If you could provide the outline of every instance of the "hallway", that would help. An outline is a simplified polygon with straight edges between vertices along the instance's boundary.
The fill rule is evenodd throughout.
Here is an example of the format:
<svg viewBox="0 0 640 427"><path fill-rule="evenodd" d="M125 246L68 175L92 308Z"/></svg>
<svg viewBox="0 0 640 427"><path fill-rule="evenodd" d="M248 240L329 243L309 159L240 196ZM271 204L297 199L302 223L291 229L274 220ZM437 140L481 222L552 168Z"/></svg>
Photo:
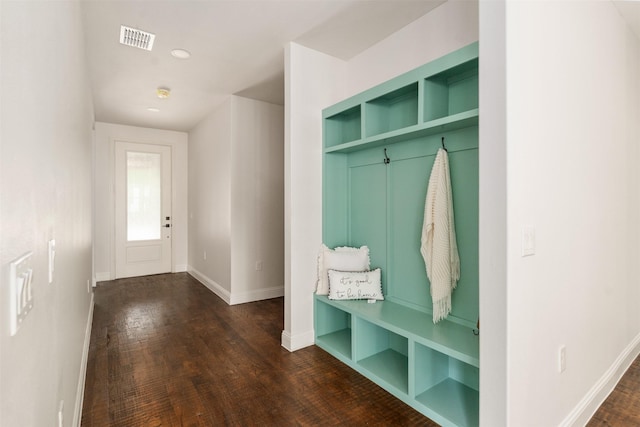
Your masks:
<svg viewBox="0 0 640 427"><path fill-rule="evenodd" d="M435 425L420 414L320 349L313 346L291 353L280 346L283 314L283 298L278 298L247 304L229 306L186 273L179 273L101 282L95 290L95 305L82 419L82 426L228 426L348 425L352 426Z"/></svg>

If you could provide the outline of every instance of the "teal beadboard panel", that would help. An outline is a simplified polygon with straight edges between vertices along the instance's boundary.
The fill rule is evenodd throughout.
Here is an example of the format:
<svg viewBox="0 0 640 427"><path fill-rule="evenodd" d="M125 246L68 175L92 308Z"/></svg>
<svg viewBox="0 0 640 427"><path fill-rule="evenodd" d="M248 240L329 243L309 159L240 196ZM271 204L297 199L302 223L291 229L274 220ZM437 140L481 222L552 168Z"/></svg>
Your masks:
<svg viewBox="0 0 640 427"><path fill-rule="evenodd" d="M457 242L461 265L460 270L460 279L456 288L452 294L452 316L469 321L472 325L476 323L479 313L479 296L478 231L478 205L479 201L478 184L478 150L467 150L466 151L452 152L449 157ZM472 130L477 133L477 127Z"/></svg>
<svg viewBox="0 0 640 427"><path fill-rule="evenodd" d="M327 246L331 248L348 245L348 173L347 162L348 158L346 154L336 153L323 155L323 241Z"/></svg>
<svg viewBox="0 0 640 427"><path fill-rule="evenodd" d="M386 215L386 166L380 160L376 163L357 166L349 168L349 189L348 196L349 206L348 219L349 237L348 241L351 246L358 247L365 245L369 246L371 266L372 270L380 266L383 294L387 291L386 262L386 226L387 222Z"/></svg>
<svg viewBox="0 0 640 427"><path fill-rule="evenodd" d="M432 307L429 290L429 285L422 256L420 252L422 227L424 218L424 205L429 173L433 165L435 156L431 154L426 155L417 153L410 157L397 159L395 152L390 152L394 159L389 166L389 197L390 217L389 226L394 232L390 234L388 279L390 284L388 297L393 300L430 312Z"/></svg>
<svg viewBox="0 0 640 427"><path fill-rule="evenodd" d="M385 297L419 310L432 313L432 305L424 261L420 252L425 200L429 177L437 151L441 145L441 137L444 136L449 158L458 248L461 261L461 278L452 296L452 315L471 326L478 319L478 180L477 125L441 134L417 138L384 147L378 147L348 154L347 166L349 170L348 214L349 244L353 246L368 245L370 250L372 268L381 267ZM385 147L391 162L387 165L383 164Z"/></svg>

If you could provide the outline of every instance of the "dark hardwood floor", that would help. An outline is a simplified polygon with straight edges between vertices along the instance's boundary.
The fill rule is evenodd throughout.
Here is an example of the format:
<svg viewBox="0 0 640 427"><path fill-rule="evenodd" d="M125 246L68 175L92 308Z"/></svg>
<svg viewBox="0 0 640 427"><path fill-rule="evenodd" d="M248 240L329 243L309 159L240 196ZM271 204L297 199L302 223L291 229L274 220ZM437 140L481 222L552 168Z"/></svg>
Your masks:
<svg viewBox="0 0 640 427"><path fill-rule="evenodd" d="M608 397L591 419L587 426L592 427L615 426L615 427L640 426L640 358L636 358L614 390Z"/></svg>
<svg viewBox="0 0 640 427"><path fill-rule="evenodd" d="M186 273L179 273L103 282L95 288L95 305L86 381L82 423L83 427L98 426L302 426L436 426L433 422L317 347L313 346L291 353L280 346L283 323L283 299L279 298L248 304L229 306Z"/></svg>
<svg viewBox="0 0 640 427"><path fill-rule="evenodd" d="M95 305L86 381L82 421L83 427L127 426L338 426L432 426L436 424L315 346L290 353L279 345L283 325L283 299L279 298L248 304L229 306L186 273L179 273L103 282L95 289ZM617 387L590 421L588 426L640 426L640 357L634 363Z"/></svg>

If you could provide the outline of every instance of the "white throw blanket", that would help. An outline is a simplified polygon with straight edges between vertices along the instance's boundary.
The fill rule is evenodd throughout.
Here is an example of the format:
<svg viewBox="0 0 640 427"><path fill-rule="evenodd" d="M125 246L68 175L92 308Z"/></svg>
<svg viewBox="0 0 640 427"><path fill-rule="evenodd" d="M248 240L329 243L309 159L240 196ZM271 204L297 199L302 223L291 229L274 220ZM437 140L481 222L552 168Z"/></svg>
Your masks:
<svg viewBox="0 0 640 427"><path fill-rule="evenodd" d="M451 294L460 277L460 262L456 240L451 186L447 151L439 149L430 175L426 198L421 243L421 253L425 261L427 275L431 284L431 293L433 304L433 322L435 323L447 317L451 310Z"/></svg>

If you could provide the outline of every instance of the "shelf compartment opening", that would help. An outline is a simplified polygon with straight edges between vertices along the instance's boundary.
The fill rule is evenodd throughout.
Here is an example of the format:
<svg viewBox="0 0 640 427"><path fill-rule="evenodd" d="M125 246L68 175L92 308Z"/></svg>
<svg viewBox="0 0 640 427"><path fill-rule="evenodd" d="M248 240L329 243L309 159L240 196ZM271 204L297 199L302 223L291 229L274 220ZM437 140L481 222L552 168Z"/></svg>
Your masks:
<svg viewBox="0 0 640 427"><path fill-rule="evenodd" d="M369 101L365 105L365 112L366 116L365 123L367 136L373 136L415 125L418 123L418 83L416 82Z"/></svg>
<svg viewBox="0 0 640 427"><path fill-rule="evenodd" d="M340 354L349 361L352 357L351 314L330 305L320 302L316 300L315 306L316 320L315 324L316 332L316 344L322 347L330 349Z"/></svg>
<svg viewBox="0 0 640 427"><path fill-rule="evenodd" d="M324 119L325 145L326 148L361 139L361 106L359 105Z"/></svg>
<svg viewBox="0 0 640 427"><path fill-rule="evenodd" d="M457 426L479 426L479 369L463 362L420 344L415 343L415 392L417 401L424 406Z"/></svg>
<svg viewBox="0 0 640 427"><path fill-rule="evenodd" d="M478 60L474 59L448 70L425 79L424 90L424 121L427 122L478 108Z"/></svg>
<svg viewBox="0 0 640 427"><path fill-rule="evenodd" d="M408 394L408 339L362 319L358 318L357 323L358 331L356 345L356 352L357 364L381 380L404 394Z"/></svg>

